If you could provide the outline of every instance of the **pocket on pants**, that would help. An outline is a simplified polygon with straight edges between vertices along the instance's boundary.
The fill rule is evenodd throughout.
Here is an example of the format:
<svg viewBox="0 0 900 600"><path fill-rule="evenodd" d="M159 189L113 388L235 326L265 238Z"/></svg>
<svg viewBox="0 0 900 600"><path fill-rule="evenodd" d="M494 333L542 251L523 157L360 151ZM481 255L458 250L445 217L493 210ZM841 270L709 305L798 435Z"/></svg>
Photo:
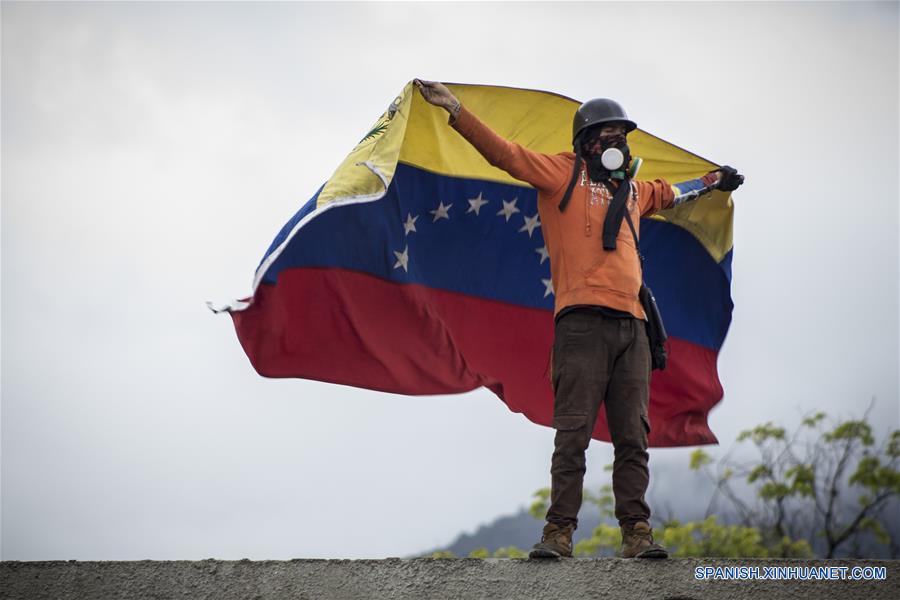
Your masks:
<svg viewBox="0 0 900 600"><path fill-rule="evenodd" d="M558 430L563 431L572 431L580 429L586 425L587 415L579 414L573 414L569 415L562 415L554 416L553 421L553 427Z"/></svg>
<svg viewBox="0 0 900 600"><path fill-rule="evenodd" d="M641 416L641 420L643 424L645 430L648 436L651 430L649 418L647 415L642 414Z"/></svg>
<svg viewBox="0 0 900 600"><path fill-rule="evenodd" d="M560 317L555 327L558 335L580 335L589 334L595 330L599 315L586 310L579 309L567 313Z"/></svg>

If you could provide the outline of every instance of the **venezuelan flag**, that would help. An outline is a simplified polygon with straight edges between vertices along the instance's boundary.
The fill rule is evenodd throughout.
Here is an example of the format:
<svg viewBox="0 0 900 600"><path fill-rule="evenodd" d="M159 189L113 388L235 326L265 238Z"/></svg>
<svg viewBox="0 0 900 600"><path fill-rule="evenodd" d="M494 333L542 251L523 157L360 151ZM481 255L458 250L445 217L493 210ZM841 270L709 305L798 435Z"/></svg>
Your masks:
<svg viewBox="0 0 900 600"><path fill-rule="evenodd" d="M537 424L552 425L553 400L548 371L553 334L553 299L548 258L537 217L537 190L488 164L447 122L447 112L426 103L410 81L321 188L280 230L256 270L252 296L228 306L238 337L254 368L263 376L305 378L403 394L420 395L465 392L485 385L510 407ZM728 193L715 193L643 220L641 246L646 257L645 278L656 296L670 336L668 368L652 374L650 410L652 447L716 443L707 423L707 413L723 396L715 362L731 321L732 202ZM449 88L470 110L500 135L541 153L571 151L571 121L580 102L551 93L495 86L448 84ZM678 182L700 176L717 165L637 129L628 136L633 155L644 158L640 177ZM609 442L604 410L600 412L592 437Z"/></svg>

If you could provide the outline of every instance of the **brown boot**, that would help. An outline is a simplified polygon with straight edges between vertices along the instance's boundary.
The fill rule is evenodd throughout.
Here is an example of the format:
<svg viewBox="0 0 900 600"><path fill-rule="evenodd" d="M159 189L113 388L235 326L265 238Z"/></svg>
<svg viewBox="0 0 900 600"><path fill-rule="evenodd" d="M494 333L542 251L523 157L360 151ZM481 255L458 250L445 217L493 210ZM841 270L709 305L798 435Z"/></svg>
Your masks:
<svg viewBox="0 0 900 600"><path fill-rule="evenodd" d="M621 556L624 558L668 558L668 553L666 549L653 541L652 530L649 524L643 520L635 523L630 527L622 526L622 539Z"/></svg>
<svg viewBox="0 0 900 600"><path fill-rule="evenodd" d="M529 558L549 558L572 557L572 536L575 529L575 525L560 526L554 523L548 522L544 527L541 541L535 545L529 555Z"/></svg>

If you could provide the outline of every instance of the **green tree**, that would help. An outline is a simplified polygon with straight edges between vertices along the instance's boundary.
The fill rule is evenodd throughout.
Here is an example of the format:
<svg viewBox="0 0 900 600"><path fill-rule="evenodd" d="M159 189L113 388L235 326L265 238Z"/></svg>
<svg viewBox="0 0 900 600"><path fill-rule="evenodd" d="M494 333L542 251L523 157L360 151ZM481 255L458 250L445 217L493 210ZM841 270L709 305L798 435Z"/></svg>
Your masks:
<svg viewBox="0 0 900 600"><path fill-rule="evenodd" d="M691 454L690 467L706 474L715 483L715 490L707 509L707 517L723 502L735 508L742 526L756 528L761 532L763 545L775 556L794 556L797 548L791 540L804 539L812 545L821 540L822 555L831 559L840 550L855 557L866 539L877 544L895 546L884 524L884 513L900 494L900 430L894 430L878 445L867 418L838 421L829 419L825 413L819 412L805 417L797 428L790 432L769 422L739 433L738 443L750 442L758 457L748 463L739 461L728 455L716 461L701 448ZM753 491L749 497L737 487L744 482Z"/></svg>
<svg viewBox="0 0 900 600"><path fill-rule="evenodd" d="M831 559L839 550L858 557L863 540L889 546L894 557L898 548L884 524L884 514L896 505L900 492L900 430L893 430L878 444L866 414L859 420L833 421L823 411L806 416L792 432L768 422L739 433L737 444L751 443L757 456L749 462L736 460L730 453L718 460L701 448L690 454L689 469L704 473L715 485L703 520L683 523L673 517L656 522L655 535L675 557L811 557L817 541L823 555ZM602 522L588 538L578 541L573 550L575 556L610 556L622 545L619 527ZM602 517L614 522L614 500L611 485L603 485L597 494L585 489L583 503L596 505ZM544 520L550 500L550 488L541 488L534 493L528 512L538 520ZM739 523L721 524L714 513L724 504L734 509ZM524 558L528 552L511 546L494 551L493 558ZM492 555L485 547L470 552L471 558L487 558ZM434 558L454 557L452 553L444 551L430 555Z"/></svg>

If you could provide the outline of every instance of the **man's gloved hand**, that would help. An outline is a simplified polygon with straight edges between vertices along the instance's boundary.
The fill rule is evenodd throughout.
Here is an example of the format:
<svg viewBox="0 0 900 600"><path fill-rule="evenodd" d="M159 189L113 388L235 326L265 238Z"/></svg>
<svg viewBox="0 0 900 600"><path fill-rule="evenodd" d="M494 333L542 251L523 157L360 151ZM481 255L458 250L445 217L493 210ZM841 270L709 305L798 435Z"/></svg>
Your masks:
<svg viewBox="0 0 900 600"><path fill-rule="evenodd" d="M738 188L744 181L744 176L739 174L735 168L726 165L716 170L721 174L717 188L722 191L731 192Z"/></svg>

